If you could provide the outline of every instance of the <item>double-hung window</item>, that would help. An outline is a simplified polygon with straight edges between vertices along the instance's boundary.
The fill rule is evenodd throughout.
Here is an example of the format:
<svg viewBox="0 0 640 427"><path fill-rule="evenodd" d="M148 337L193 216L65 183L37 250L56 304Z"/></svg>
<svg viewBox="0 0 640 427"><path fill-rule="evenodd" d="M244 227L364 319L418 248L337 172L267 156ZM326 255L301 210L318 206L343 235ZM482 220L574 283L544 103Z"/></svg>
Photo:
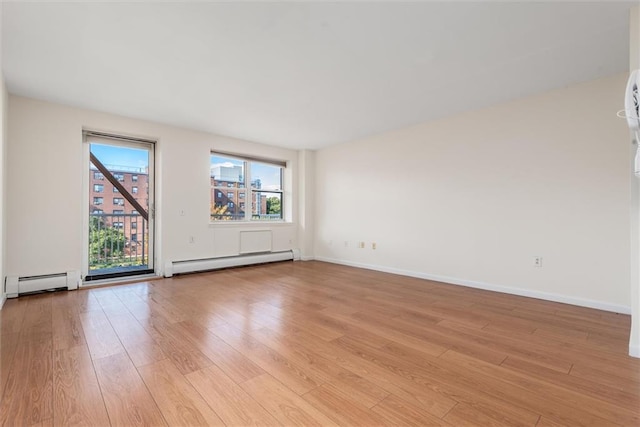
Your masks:
<svg viewBox="0 0 640 427"><path fill-rule="evenodd" d="M210 217L212 221L230 220L263 221L283 220L283 208L284 198L283 177L286 166L286 162L249 158L212 152L210 158L210 178L211 184ZM234 203L236 199L250 200L252 203Z"/></svg>

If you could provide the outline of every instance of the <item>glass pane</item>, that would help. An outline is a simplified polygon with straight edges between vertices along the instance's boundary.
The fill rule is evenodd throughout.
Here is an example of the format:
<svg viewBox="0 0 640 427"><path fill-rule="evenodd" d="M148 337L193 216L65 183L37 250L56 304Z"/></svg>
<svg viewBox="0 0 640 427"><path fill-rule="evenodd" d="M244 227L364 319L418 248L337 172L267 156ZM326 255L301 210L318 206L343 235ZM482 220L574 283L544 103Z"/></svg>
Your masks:
<svg viewBox="0 0 640 427"><path fill-rule="evenodd" d="M278 220L282 219L282 192L258 191L252 191L252 203L253 207L252 212L252 219L257 220Z"/></svg>
<svg viewBox="0 0 640 427"><path fill-rule="evenodd" d="M210 216L211 220L219 221L222 220L243 220L245 216L244 211L244 206L240 207L238 200L246 197L244 161L225 157L212 154L210 158L210 177L211 183Z"/></svg>
<svg viewBox="0 0 640 427"><path fill-rule="evenodd" d="M260 189L276 191L282 191L282 167L265 164L255 162L251 162L251 185L252 189Z"/></svg>

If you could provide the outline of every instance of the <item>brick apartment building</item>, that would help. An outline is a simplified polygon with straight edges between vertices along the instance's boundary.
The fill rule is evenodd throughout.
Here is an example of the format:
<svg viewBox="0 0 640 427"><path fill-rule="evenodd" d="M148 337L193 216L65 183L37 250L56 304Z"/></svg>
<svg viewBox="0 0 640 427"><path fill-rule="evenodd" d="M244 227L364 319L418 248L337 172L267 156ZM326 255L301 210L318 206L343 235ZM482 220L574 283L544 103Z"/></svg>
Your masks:
<svg viewBox="0 0 640 427"><path fill-rule="evenodd" d="M118 190L105 178L101 172L92 167L90 171L90 214L101 219L105 225L122 229L128 242L139 242L148 231L146 223L135 209ZM148 173L145 169L108 165L107 167L124 187L136 200L140 205L148 211L149 201L148 193L149 189Z"/></svg>
<svg viewBox="0 0 640 427"><path fill-rule="evenodd" d="M267 195L260 192L252 191L246 188L240 167L229 167L222 166L212 169L211 176L211 218L215 220L218 219L226 219L241 220L245 218L245 213L247 209L251 212L252 216L262 216L267 214ZM251 188L258 190L262 188L262 184L259 178L251 182ZM227 207L222 215L221 208ZM250 196L246 195L250 192ZM259 199L259 203L255 202Z"/></svg>

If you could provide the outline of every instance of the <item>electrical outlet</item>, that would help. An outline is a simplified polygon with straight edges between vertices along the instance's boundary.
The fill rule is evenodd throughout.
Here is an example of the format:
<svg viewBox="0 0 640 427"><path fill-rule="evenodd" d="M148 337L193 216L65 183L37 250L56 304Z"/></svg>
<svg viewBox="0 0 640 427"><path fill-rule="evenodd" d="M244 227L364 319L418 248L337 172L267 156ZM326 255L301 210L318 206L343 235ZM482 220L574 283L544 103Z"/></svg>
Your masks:
<svg viewBox="0 0 640 427"><path fill-rule="evenodd" d="M371 246L372 250L376 250L377 249L377 245L374 241L372 244L371 242Z"/></svg>
<svg viewBox="0 0 640 427"><path fill-rule="evenodd" d="M365 242L360 242L359 241L358 246L360 249L364 249L365 245Z"/></svg>
<svg viewBox="0 0 640 427"><path fill-rule="evenodd" d="M542 257L538 256L534 256L533 259L533 266L536 267L542 267Z"/></svg>

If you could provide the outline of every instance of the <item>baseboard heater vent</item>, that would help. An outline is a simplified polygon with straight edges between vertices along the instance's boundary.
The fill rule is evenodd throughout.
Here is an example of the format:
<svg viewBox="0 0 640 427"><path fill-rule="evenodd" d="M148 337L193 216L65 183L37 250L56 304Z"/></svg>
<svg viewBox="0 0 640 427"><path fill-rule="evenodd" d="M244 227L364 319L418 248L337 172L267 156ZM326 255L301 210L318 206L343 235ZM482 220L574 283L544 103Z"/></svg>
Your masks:
<svg viewBox="0 0 640 427"><path fill-rule="evenodd" d="M226 257L194 260L167 262L164 269L164 277L171 277L176 274L180 274L213 270L225 268L289 260L293 260L298 258L292 249L288 251L278 252L258 253L254 254Z"/></svg>
<svg viewBox="0 0 640 427"><path fill-rule="evenodd" d="M77 289L81 281L80 275L80 271L68 271L70 272L35 276L7 276L5 280L5 291L7 298L15 298L22 294L54 289L62 289L73 290Z"/></svg>

